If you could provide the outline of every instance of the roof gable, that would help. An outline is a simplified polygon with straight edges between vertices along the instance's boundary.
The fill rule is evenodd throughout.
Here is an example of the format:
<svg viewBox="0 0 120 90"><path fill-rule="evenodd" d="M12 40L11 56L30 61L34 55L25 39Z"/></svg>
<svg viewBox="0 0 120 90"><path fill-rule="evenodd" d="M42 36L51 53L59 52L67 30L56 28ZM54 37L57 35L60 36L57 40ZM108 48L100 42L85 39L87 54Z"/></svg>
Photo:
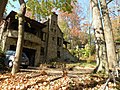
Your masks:
<svg viewBox="0 0 120 90"><path fill-rule="evenodd" d="M39 28L44 28L46 25L39 22L35 20L31 19L30 18L25 16L25 21L29 23L32 27ZM9 12L11 13L6 17L6 20L9 18L15 19L15 15L17 15L17 13L13 11Z"/></svg>

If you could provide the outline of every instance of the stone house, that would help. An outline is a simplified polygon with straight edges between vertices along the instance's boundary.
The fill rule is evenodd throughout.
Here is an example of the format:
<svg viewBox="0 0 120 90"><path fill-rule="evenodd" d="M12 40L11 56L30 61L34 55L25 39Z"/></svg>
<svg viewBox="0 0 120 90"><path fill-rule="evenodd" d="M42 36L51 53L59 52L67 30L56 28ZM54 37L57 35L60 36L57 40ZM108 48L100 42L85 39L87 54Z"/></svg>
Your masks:
<svg viewBox="0 0 120 90"><path fill-rule="evenodd" d="M41 63L45 62L49 62L49 61L57 58L62 59L63 53L62 55L63 47L63 34L58 25L57 22L58 15L54 13L53 13L47 21L43 23L41 23L27 17L25 17L25 25L24 36L23 53L24 51L30 60L30 66L37 66ZM15 50L16 48L17 40L18 34L17 36L18 30L18 20L17 13L13 11L5 18L5 22L7 22L8 23L4 25L4 30L0 32L1 40L1 46L3 50L3 47L5 51L8 50ZM2 28L1 26L0 28Z"/></svg>
<svg viewBox="0 0 120 90"><path fill-rule="evenodd" d="M116 56L118 65L120 68L120 42L115 42L116 50Z"/></svg>

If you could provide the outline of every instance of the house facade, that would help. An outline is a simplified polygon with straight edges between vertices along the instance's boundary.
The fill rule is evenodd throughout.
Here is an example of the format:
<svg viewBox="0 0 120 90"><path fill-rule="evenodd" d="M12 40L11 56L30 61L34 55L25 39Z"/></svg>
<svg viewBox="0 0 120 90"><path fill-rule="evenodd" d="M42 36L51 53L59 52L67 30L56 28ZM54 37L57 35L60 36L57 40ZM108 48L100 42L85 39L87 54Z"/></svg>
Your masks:
<svg viewBox="0 0 120 90"><path fill-rule="evenodd" d="M24 35L23 52L25 52L28 57L30 60L30 66L38 66L40 63L49 62L49 61L57 58L62 59L63 53L62 55L63 49L63 34L59 27L57 23L58 17L58 15L54 13L53 13L47 21L43 23L41 23L27 17L25 17L25 24ZM8 23L4 25L4 29L1 24L1 28L3 32L0 33L1 39L1 45L2 49L6 51L7 50L16 50L16 47L18 35L18 20L17 13L13 11L6 17L5 22Z"/></svg>
<svg viewBox="0 0 120 90"><path fill-rule="evenodd" d="M115 44L116 48L116 53L117 63L120 68L120 42L116 42Z"/></svg>

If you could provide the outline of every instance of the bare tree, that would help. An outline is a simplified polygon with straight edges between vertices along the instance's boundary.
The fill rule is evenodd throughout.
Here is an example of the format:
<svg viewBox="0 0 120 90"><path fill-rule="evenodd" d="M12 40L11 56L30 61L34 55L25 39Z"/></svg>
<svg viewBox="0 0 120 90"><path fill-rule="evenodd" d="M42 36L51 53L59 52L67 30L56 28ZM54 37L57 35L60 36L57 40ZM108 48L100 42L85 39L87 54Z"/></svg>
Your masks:
<svg viewBox="0 0 120 90"><path fill-rule="evenodd" d="M19 71L20 61L22 54L23 43L24 37L24 21L26 9L26 5L24 1L25 0L19 0L20 6L21 4L20 10L18 14L19 18L18 31L18 38L16 50L15 59L13 63L12 71L11 72L13 76L16 72L18 72Z"/></svg>
<svg viewBox="0 0 120 90"><path fill-rule="evenodd" d="M106 0L101 0L102 15L104 26L104 31L106 44L107 54L108 61L109 65L109 69L112 69L117 65L116 54L114 42L112 28L111 21L109 15L108 9L107 5Z"/></svg>
<svg viewBox="0 0 120 90"><path fill-rule="evenodd" d="M3 17L4 11L5 13L5 8L7 4L8 0L0 0L0 23Z"/></svg>
<svg viewBox="0 0 120 90"><path fill-rule="evenodd" d="M108 71L108 64L106 56L106 52L105 41L103 27L102 21L100 13L100 8L99 7L98 0L91 0L92 11L93 15L93 26L95 35L96 53L97 66L94 71L95 72L97 72L102 71L103 73L103 71L107 73L106 71Z"/></svg>
<svg viewBox="0 0 120 90"><path fill-rule="evenodd" d="M5 11L5 8L7 4L8 0L0 0L0 43L1 43L3 32L7 24L8 23L4 20L3 19L3 15Z"/></svg>

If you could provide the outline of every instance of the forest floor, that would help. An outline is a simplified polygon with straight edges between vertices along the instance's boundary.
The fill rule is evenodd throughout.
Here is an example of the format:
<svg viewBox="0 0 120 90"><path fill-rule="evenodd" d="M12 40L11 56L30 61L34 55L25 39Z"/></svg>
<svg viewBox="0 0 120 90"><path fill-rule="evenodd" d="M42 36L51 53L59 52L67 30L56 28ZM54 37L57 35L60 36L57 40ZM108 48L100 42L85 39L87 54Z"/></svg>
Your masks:
<svg viewBox="0 0 120 90"><path fill-rule="evenodd" d="M93 68L89 68L79 67L79 70L67 70L63 72L61 69L47 68L48 67L43 68L35 67L30 67L27 69L20 69L20 70L17 74L13 75L12 76L10 72L0 73L0 90L104 90L106 82L108 79L108 77L102 74L91 74L91 73L93 70ZM107 88L109 88L109 90L116 90L120 90L120 76L119 78L115 78L116 83L113 83L113 79L110 80L106 88L108 90Z"/></svg>

